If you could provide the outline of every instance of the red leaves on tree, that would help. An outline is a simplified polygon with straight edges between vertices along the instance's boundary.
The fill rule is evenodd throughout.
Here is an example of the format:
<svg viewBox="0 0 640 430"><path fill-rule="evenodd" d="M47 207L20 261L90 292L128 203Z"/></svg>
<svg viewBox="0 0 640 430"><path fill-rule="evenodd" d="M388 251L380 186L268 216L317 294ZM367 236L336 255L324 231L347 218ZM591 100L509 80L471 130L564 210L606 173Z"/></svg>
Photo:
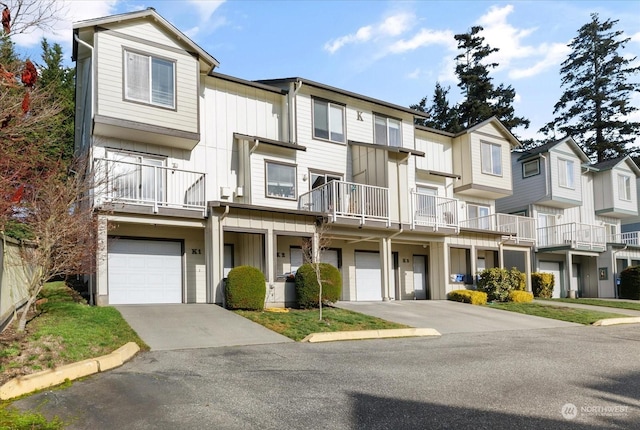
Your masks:
<svg viewBox="0 0 640 430"><path fill-rule="evenodd" d="M2 13L2 18L1 20L3 29L5 34L9 34L10 32L10 23L11 19L10 12L7 6L6 5Z"/></svg>
<svg viewBox="0 0 640 430"><path fill-rule="evenodd" d="M24 192L24 185L21 185L12 196L11 199L11 203L19 203L22 199Z"/></svg>
<svg viewBox="0 0 640 430"><path fill-rule="evenodd" d="M0 83L7 86L14 87L16 86L16 83L14 79L14 74L6 70L2 64L0 64Z"/></svg>
<svg viewBox="0 0 640 430"><path fill-rule="evenodd" d="M23 84L27 87L31 88L35 85L38 76L36 68L30 60L25 61L25 67L22 73L21 78Z"/></svg>
<svg viewBox="0 0 640 430"><path fill-rule="evenodd" d="M29 112L30 108L30 96L29 92L26 92L23 99L22 104L22 110L24 114L27 114Z"/></svg>

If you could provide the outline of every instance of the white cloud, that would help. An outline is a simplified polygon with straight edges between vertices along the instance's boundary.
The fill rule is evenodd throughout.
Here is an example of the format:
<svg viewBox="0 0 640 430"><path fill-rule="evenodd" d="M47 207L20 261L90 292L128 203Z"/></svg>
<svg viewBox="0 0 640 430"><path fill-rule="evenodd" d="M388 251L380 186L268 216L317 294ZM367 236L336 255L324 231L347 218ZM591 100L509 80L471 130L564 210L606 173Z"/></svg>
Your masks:
<svg viewBox="0 0 640 430"><path fill-rule="evenodd" d="M437 44L443 45L447 47L455 49L456 44L452 32L448 30L444 31L439 31L428 29L422 29L410 39L397 41L390 45L388 50L392 53L401 53L414 50L426 46Z"/></svg>
<svg viewBox="0 0 640 430"><path fill-rule="evenodd" d="M550 45L544 44L540 45L536 52L544 57L531 66L524 68L515 68L509 71L509 77L513 79L519 79L533 77L549 69L557 66L565 60L571 49L565 44L555 43Z"/></svg>
<svg viewBox="0 0 640 430"><path fill-rule="evenodd" d="M221 5L225 3L225 0L189 0L187 3L195 8L195 12L198 18L198 25L193 26L188 30L184 32L189 38L194 39L201 35L209 35L218 28L228 23L225 17L223 16L214 15Z"/></svg>
<svg viewBox="0 0 640 430"><path fill-rule="evenodd" d="M412 27L415 20L415 15L404 12L386 17L381 23L367 25L359 28L356 32L345 35L329 41L324 44L324 49L332 55L346 45L366 42L381 37L396 37L406 32Z"/></svg>
<svg viewBox="0 0 640 430"><path fill-rule="evenodd" d="M639 43L640 45L640 32L638 32L634 34L629 36L631 42Z"/></svg>
<svg viewBox="0 0 640 430"><path fill-rule="evenodd" d="M417 68L407 74L407 78L412 79L419 79L422 73L420 68Z"/></svg>

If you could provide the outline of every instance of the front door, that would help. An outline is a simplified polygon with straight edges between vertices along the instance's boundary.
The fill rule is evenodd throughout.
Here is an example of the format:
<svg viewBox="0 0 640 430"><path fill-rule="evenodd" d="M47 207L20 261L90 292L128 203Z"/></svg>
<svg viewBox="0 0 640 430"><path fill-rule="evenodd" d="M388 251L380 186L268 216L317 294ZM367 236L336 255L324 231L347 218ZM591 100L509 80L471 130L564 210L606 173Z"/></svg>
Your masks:
<svg viewBox="0 0 640 430"><path fill-rule="evenodd" d="M415 298L418 300L425 300L431 298L428 290L427 275L427 260L426 256L422 255L413 255L413 270L414 290Z"/></svg>

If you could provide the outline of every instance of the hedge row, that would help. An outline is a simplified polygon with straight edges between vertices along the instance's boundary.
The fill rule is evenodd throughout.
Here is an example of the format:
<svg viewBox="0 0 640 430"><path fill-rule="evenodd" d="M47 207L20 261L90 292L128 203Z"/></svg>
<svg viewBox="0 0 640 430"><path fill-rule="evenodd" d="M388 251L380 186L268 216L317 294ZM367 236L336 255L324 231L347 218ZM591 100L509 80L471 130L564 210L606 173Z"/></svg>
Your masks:
<svg viewBox="0 0 640 430"><path fill-rule="evenodd" d="M449 292L447 296L447 300L455 301L477 305L483 305L487 303L487 294L483 292L472 290L454 290Z"/></svg>

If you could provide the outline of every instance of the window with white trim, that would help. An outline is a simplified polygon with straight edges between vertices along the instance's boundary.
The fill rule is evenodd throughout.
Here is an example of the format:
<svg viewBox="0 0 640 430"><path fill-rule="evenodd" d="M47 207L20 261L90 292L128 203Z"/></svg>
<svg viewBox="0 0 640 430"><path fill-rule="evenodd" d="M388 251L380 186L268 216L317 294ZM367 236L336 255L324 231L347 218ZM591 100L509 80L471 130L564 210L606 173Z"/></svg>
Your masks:
<svg viewBox="0 0 640 430"><path fill-rule="evenodd" d="M342 181L342 175L327 173L310 171L309 175L310 179L309 184L310 190L317 188L329 182L334 181Z"/></svg>
<svg viewBox="0 0 640 430"><path fill-rule="evenodd" d="M135 52L124 50L125 62L125 73L124 96L126 100L135 101L168 108L175 108L175 61L165 59Z"/></svg>
<svg viewBox="0 0 640 430"><path fill-rule="evenodd" d="M266 177L266 193L267 197L272 197L296 200L296 166L292 165L266 161L265 163Z"/></svg>
<svg viewBox="0 0 640 430"><path fill-rule="evenodd" d="M522 172L523 178L525 178L537 175L540 173L540 160L538 157L537 159L529 161L523 163L522 168Z"/></svg>
<svg viewBox="0 0 640 430"><path fill-rule="evenodd" d="M324 139L329 141L345 143L344 120L344 106L323 100L317 99L313 99L313 106L314 138Z"/></svg>
<svg viewBox="0 0 640 430"><path fill-rule="evenodd" d="M502 154L501 145L487 142L481 142L481 157L482 173L500 176L502 175Z"/></svg>
<svg viewBox="0 0 640 430"><path fill-rule="evenodd" d="M575 186L574 175L575 177L574 168L574 163L572 160L562 159L558 159L559 185L563 187L573 189Z"/></svg>
<svg viewBox="0 0 640 430"><path fill-rule="evenodd" d="M490 212L490 207L486 206L479 205L473 204L467 204L467 208L468 226L471 228L489 230L491 226L491 219L489 218Z"/></svg>
<svg viewBox="0 0 640 430"><path fill-rule="evenodd" d="M374 140L375 144L389 146L398 147L402 147L401 130L401 121L399 120L375 114L374 117Z"/></svg>
<svg viewBox="0 0 640 430"><path fill-rule="evenodd" d="M621 200L630 201L631 199L631 180L630 176L618 174L618 195Z"/></svg>

